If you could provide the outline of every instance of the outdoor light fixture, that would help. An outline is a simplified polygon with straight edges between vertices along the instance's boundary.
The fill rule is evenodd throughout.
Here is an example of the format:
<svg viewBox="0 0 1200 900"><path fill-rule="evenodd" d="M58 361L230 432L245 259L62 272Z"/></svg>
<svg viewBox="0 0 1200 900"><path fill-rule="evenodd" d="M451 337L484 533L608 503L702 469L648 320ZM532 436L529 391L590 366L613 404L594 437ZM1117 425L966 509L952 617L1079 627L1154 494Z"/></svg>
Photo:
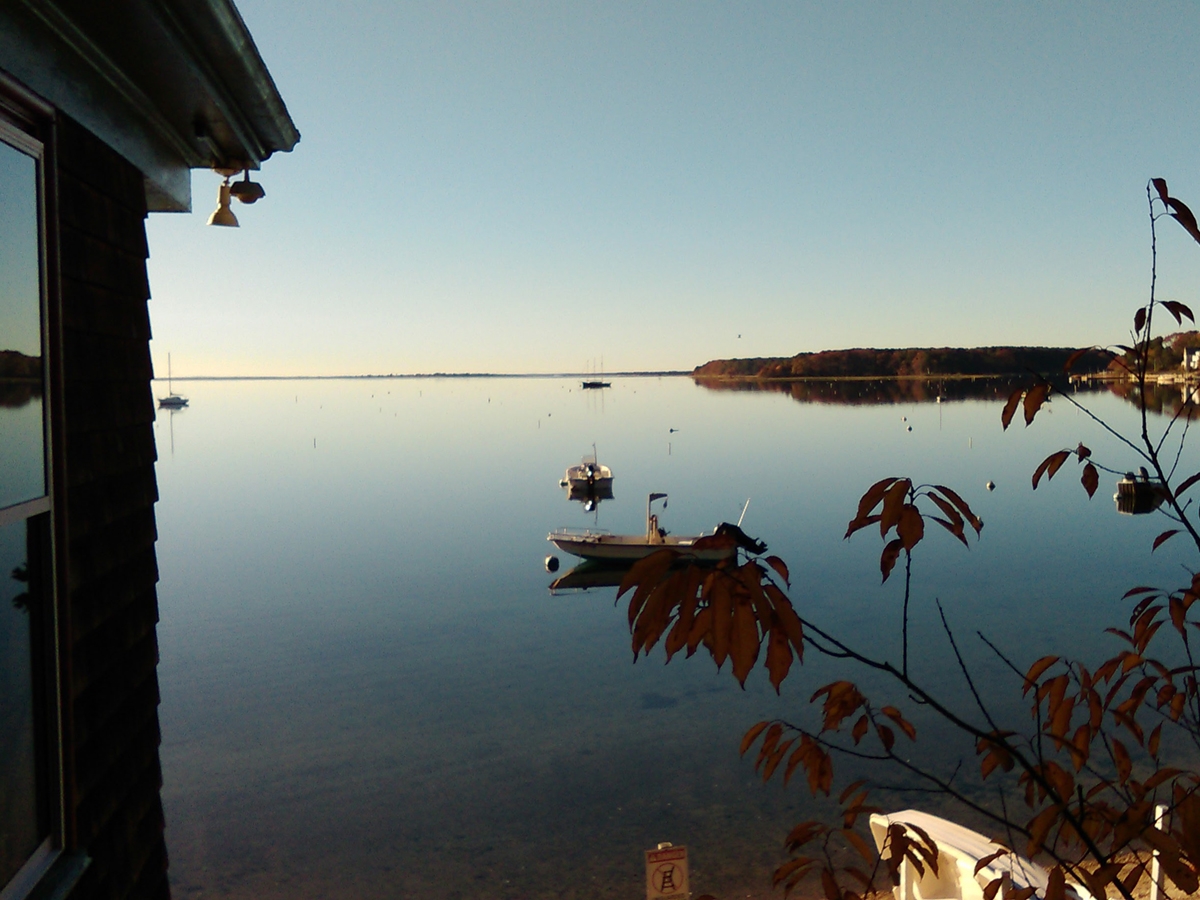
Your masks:
<svg viewBox="0 0 1200 900"><path fill-rule="evenodd" d="M242 180L231 183L229 179L237 174L239 168L216 168L217 173L223 176L224 180L218 190L218 206L208 219L207 224L230 227L239 227L239 222L230 207L231 196L244 203L251 204L265 196L265 189L259 184L250 180L249 168L241 169L243 176Z"/></svg>
<svg viewBox="0 0 1200 900"><path fill-rule="evenodd" d="M251 204L265 196L265 191L261 185L250 180L249 169L245 169L243 180L230 186L230 193L243 203Z"/></svg>
<svg viewBox="0 0 1200 900"><path fill-rule="evenodd" d="M208 219L207 224L212 226L239 227L239 222L230 207L231 186L227 177L218 188L218 206Z"/></svg>

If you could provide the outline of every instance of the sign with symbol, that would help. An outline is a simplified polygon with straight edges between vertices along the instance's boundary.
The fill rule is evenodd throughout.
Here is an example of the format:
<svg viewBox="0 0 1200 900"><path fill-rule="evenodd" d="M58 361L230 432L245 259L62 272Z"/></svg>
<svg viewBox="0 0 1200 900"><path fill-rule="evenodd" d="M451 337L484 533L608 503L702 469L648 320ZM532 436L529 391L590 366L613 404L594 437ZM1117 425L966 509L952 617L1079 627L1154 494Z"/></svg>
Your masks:
<svg viewBox="0 0 1200 900"><path fill-rule="evenodd" d="M647 900L687 900L689 895L688 886L688 871L687 848L683 846L666 846L659 849L645 851L647 888Z"/></svg>

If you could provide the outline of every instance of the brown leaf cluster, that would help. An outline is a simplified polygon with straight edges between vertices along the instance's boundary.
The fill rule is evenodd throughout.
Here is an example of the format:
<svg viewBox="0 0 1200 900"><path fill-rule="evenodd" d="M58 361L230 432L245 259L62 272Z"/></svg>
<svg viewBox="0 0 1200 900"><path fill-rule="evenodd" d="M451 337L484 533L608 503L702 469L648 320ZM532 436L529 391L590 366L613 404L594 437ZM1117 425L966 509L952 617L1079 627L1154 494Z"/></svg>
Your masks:
<svg viewBox="0 0 1200 900"><path fill-rule="evenodd" d="M1200 243L1200 227L1198 227L1196 216L1182 201L1170 196L1166 181L1161 178L1152 178L1151 182L1160 199L1171 215L1196 241Z"/></svg>
<svg viewBox="0 0 1200 900"><path fill-rule="evenodd" d="M910 478L888 477L875 482L860 499L856 515L848 524L845 539L869 525L878 524L881 536L886 542L880 560L882 579L886 583L902 551L909 554L924 537L926 516L938 524L968 547L964 528L969 524L978 536L984 524L957 492L941 485L915 486ZM945 517L923 513L917 503L923 499L931 501ZM897 536L889 541L888 534L894 528Z"/></svg>
<svg viewBox="0 0 1200 900"><path fill-rule="evenodd" d="M1089 858L1099 863L1091 868L1076 865L1071 870L1096 897L1103 897L1107 887L1119 881L1123 887L1135 884L1144 872L1146 850L1156 850L1167 878L1180 891L1193 894L1200 886L1200 776L1162 763L1160 755L1163 727L1184 721L1194 734L1199 692L1194 665L1168 665L1154 650L1164 624L1187 646L1190 631L1200 626L1188 616L1200 593L1200 575L1187 586L1170 593L1146 586L1132 589L1125 596L1137 599L1127 629L1108 629L1122 642L1122 648L1093 671L1083 664L1054 655L1038 659L1026 672L1024 691L1032 700L1031 712L1038 725L1038 735L1022 746L1013 732L991 732L976 742L983 779L999 769L1010 772L1020 758L1022 769L1017 780L1031 815L1024 825L1027 856L1049 853L1057 860ZM1172 808L1172 826L1164 829L1154 827L1154 806L1166 802Z"/></svg>
<svg viewBox="0 0 1200 900"><path fill-rule="evenodd" d="M690 657L703 645L720 669L729 659L733 675L742 686L766 648L764 665L777 692L795 660L803 657L804 639L802 622L780 584L787 585L789 572L785 563L777 557L750 560L740 565L724 562L712 567L683 560L677 552L666 548L636 563L626 574L618 590L618 599L632 589L628 610L634 658L648 653L663 639L668 662L681 649ZM723 535L702 539L710 542L733 539Z"/></svg>
<svg viewBox="0 0 1200 900"><path fill-rule="evenodd" d="M1052 391L1052 385L1048 382L1041 380L1030 387L1019 387L1010 394L1002 410L1001 419L1003 429L1007 430L1014 416L1018 405L1022 403L1025 422L1027 427L1032 423L1036 415L1047 401ZM1068 368L1073 362L1074 356L1067 363Z"/></svg>
<svg viewBox="0 0 1200 900"><path fill-rule="evenodd" d="M1060 450L1051 454L1036 467L1032 479L1032 486L1035 491L1044 475L1049 482L1071 456L1075 456L1078 462L1085 465L1080 480L1090 499L1094 494L1099 485L1099 474L1095 465L1089 460L1092 451L1081 443L1073 450Z"/></svg>
<svg viewBox="0 0 1200 900"><path fill-rule="evenodd" d="M877 893L876 878L881 862L873 847L855 828L859 817L880 811L866 802L869 793L863 786L865 781L857 781L847 787L837 799L843 808L841 826L814 821L801 822L792 829L785 842L786 850L794 856L775 870L773 881L776 886L783 885L785 898L810 874L819 874L825 900L862 900L869 895ZM833 848L840 844L850 849L863 861L835 865ZM843 887L840 879L847 876L854 881L853 888Z"/></svg>

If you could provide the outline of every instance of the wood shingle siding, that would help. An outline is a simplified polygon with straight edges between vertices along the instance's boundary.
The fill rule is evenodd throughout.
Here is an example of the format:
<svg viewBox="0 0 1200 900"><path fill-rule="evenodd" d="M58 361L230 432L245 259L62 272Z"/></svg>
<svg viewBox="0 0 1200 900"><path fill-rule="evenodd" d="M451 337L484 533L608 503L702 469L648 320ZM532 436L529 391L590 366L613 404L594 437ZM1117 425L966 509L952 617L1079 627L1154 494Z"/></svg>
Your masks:
<svg viewBox="0 0 1200 900"><path fill-rule="evenodd" d="M67 593L70 622L70 670L69 699L75 839L92 861L72 897L105 900L169 897L160 787L156 622L157 612L154 503L157 499L149 338L145 189L142 173L78 124L60 115L56 135L56 184L62 336L62 386L65 424Z"/></svg>

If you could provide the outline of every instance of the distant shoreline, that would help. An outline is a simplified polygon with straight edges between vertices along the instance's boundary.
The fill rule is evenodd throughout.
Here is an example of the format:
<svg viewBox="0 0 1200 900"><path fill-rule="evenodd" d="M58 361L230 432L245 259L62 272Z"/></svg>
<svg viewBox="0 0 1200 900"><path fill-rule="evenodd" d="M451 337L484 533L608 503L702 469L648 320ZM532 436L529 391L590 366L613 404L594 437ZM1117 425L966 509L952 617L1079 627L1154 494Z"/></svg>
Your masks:
<svg viewBox="0 0 1200 900"><path fill-rule="evenodd" d="M971 374L916 374L852 375L829 376L815 375L782 375L778 376L744 375L721 375L699 374L693 372L688 374L696 381L749 382L813 382L898 381L934 381L1010 379L1023 376L1010 372Z"/></svg>
<svg viewBox="0 0 1200 900"><path fill-rule="evenodd" d="M791 357L760 357L711 360L693 370L692 377L699 379L743 380L919 378L938 379L978 376L1004 376L1063 371L1069 366L1076 373L1094 374L1106 371L1113 357L1106 352L1090 347L1078 352L1075 348L1023 346L993 346L973 348L936 347L910 348L858 348L801 353Z"/></svg>
<svg viewBox="0 0 1200 900"><path fill-rule="evenodd" d="M486 378L491 379L515 378L526 379L566 379L607 380L615 378L646 377L667 377L690 376L692 371L682 370L666 370L661 371L638 371L605 373L601 375L587 372L575 373L457 373L390 374L298 375L229 376L172 376L171 381L285 381L308 380L393 380ZM167 380L156 375L154 381Z"/></svg>

